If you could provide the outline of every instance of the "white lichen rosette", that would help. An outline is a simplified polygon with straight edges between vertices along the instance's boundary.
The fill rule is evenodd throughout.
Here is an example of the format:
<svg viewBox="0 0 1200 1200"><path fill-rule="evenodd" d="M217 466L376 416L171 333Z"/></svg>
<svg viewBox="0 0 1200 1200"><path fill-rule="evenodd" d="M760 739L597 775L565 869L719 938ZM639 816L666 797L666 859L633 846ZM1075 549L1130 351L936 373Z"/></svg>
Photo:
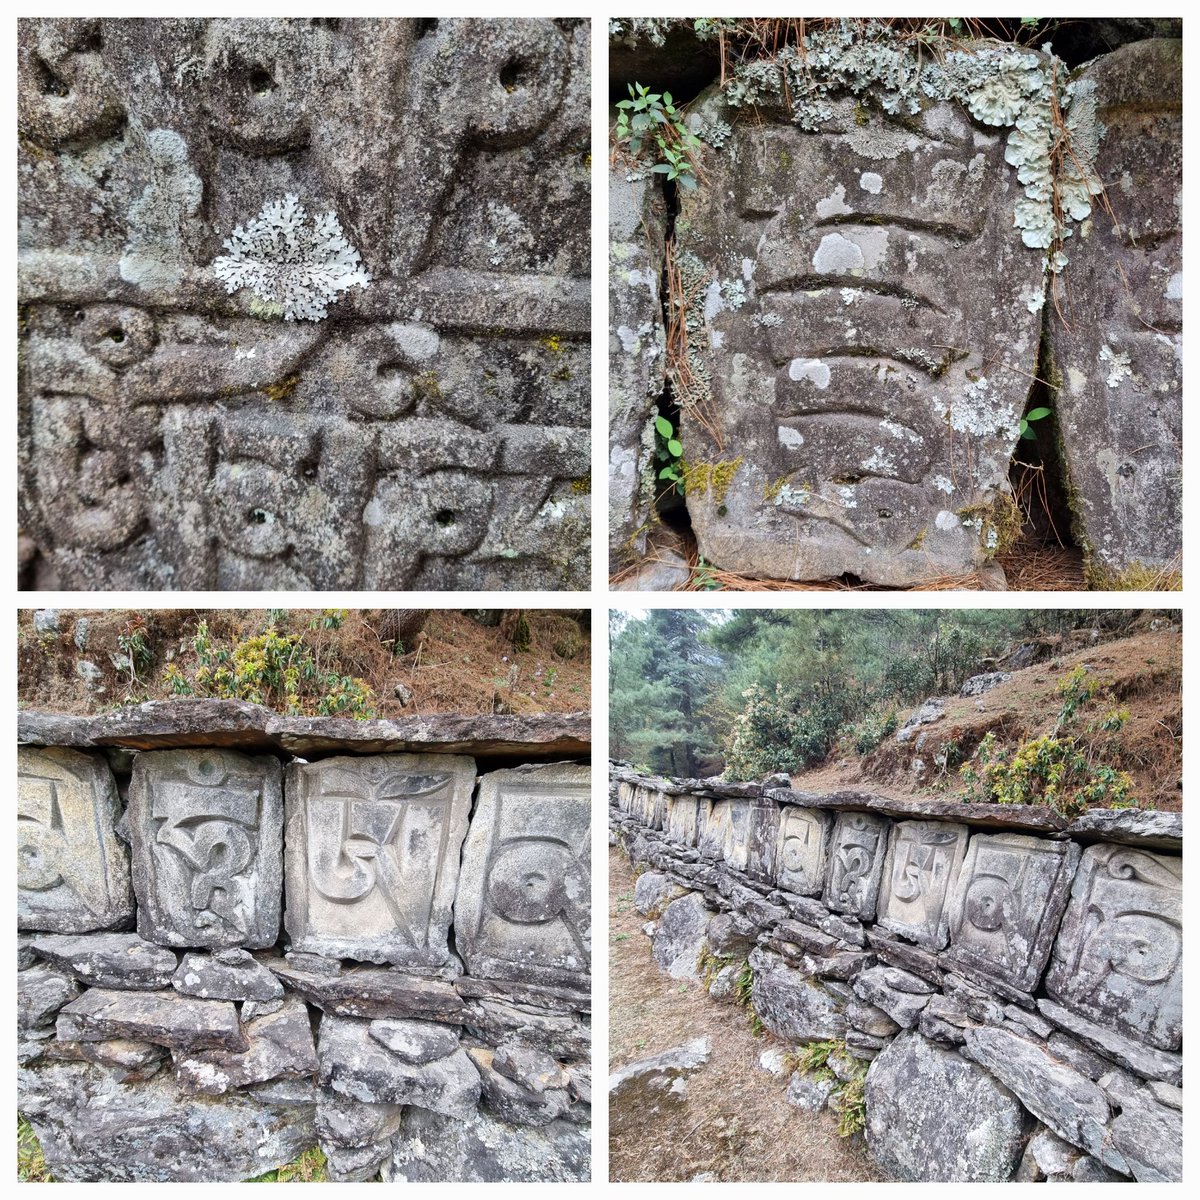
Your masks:
<svg viewBox="0 0 1200 1200"><path fill-rule="evenodd" d="M230 253L215 258L212 269L230 293L249 287L260 301L281 305L284 320L320 320L327 316L327 305L336 301L340 294L352 287L366 288L372 280L362 268L359 253L346 238L338 220L332 212L316 215L310 222L308 213L295 195L289 194L268 205L244 227L238 226L223 244Z"/></svg>

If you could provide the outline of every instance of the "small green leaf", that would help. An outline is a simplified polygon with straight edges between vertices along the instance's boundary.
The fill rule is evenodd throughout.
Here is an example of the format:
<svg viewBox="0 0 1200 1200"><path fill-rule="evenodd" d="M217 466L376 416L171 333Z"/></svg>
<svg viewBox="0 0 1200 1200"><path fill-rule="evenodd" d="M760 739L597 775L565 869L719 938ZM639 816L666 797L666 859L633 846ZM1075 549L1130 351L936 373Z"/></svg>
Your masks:
<svg viewBox="0 0 1200 1200"><path fill-rule="evenodd" d="M1029 440L1036 440L1036 433L1027 427L1021 433L1022 438Z"/></svg>
<svg viewBox="0 0 1200 1200"><path fill-rule="evenodd" d="M674 430L672 423L662 416L656 416L655 425L657 432L665 439L673 438Z"/></svg>
<svg viewBox="0 0 1200 1200"><path fill-rule="evenodd" d="M690 190L697 190L697 183L695 178L689 173L679 175L678 180L681 184Z"/></svg>
<svg viewBox="0 0 1200 1200"><path fill-rule="evenodd" d="M1049 415L1051 411L1048 407L1039 407L1030 411L1026 416L1026 421L1034 421L1042 419Z"/></svg>
<svg viewBox="0 0 1200 1200"><path fill-rule="evenodd" d="M668 174L672 171L672 167L666 164L657 164L651 168L652 173Z"/></svg>
<svg viewBox="0 0 1200 1200"><path fill-rule="evenodd" d="M668 441L667 449L670 453L676 457L680 457L683 452L683 448L680 442L673 438Z"/></svg>

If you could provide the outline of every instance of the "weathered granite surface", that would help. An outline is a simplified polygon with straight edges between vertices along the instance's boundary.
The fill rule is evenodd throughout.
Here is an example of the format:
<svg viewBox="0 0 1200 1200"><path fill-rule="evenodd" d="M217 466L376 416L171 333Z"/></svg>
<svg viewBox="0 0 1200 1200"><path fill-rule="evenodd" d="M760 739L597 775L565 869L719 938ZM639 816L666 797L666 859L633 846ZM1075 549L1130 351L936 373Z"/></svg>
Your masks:
<svg viewBox="0 0 1200 1200"><path fill-rule="evenodd" d="M149 21L29 18L18 26L20 390L20 526L37 550L30 572L37 586L87 589L584 588L589 568L589 21L582 19L209 19L165 17Z"/></svg>
<svg viewBox="0 0 1200 1200"><path fill-rule="evenodd" d="M1108 203L1071 244L1070 287L1047 319L1056 411L1073 499L1075 533L1089 555L1095 585L1101 586L1130 568L1179 569L1182 546L1182 284L1183 41L1148 38L1099 57L1081 72L1081 84L1094 88L1099 117L1107 129L1096 160Z"/></svg>

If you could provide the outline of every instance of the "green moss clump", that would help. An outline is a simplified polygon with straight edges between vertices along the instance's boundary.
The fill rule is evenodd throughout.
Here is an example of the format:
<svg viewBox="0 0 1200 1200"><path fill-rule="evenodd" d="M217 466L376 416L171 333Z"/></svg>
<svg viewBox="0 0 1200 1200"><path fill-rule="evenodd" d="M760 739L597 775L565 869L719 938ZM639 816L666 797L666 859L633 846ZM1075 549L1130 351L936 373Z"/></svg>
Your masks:
<svg viewBox="0 0 1200 1200"><path fill-rule="evenodd" d="M719 505L723 503L734 476L743 463L744 459L740 455L737 459L711 463L683 464L683 475L686 493L700 495L711 491L714 502Z"/></svg>
<svg viewBox="0 0 1200 1200"><path fill-rule="evenodd" d="M907 549L914 550L920 550L927 534L927 526L921 527L921 529L909 544Z"/></svg>
<svg viewBox="0 0 1200 1200"><path fill-rule="evenodd" d="M864 126L868 124L870 119L868 111L864 103L860 100L854 105L854 118L857 125Z"/></svg>
<svg viewBox="0 0 1200 1200"><path fill-rule="evenodd" d="M785 474L777 479L766 484L764 490L764 500L768 503L773 503L777 499L790 478L790 474Z"/></svg>
<svg viewBox="0 0 1200 1200"><path fill-rule="evenodd" d="M1016 544L1020 537L1023 525L1023 517L1020 509L1010 494L998 496L988 504L981 503L959 509L957 515L965 521L980 520L979 532L980 538L987 550L988 557L1008 553Z"/></svg>
<svg viewBox="0 0 1200 1200"><path fill-rule="evenodd" d="M1113 570L1105 566L1094 557L1089 556L1085 563L1084 572L1086 585L1089 590L1124 591L1182 591L1182 571L1149 566L1138 561L1121 570Z"/></svg>
<svg viewBox="0 0 1200 1200"><path fill-rule="evenodd" d="M583 495L591 494L591 483L590 479L585 477L571 480L571 487L574 494Z"/></svg>
<svg viewBox="0 0 1200 1200"><path fill-rule="evenodd" d="M298 375L292 375L276 383L266 385L262 390L271 401L282 401L288 399L298 386L300 379Z"/></svg>

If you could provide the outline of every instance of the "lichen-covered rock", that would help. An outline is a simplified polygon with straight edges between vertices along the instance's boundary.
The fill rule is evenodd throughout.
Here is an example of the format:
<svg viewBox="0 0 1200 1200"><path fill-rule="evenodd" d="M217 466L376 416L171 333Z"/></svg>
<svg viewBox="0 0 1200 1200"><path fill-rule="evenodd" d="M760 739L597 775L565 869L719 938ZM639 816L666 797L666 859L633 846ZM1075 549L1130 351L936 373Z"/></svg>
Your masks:
<svg viewBox="0 0 1200 1200"><path fill-rule="evenodd" d="M1071 496L1075 533L1089 555L1090 583L1101 588L1123 580L1143 584L1150 573L1179 571L1182 546L1182 94L1182 40L1152 39L1127 45L1088 64L1079 81L1094 89L1097 112L1106 129L1096 161L1108 200L1070 244L1070 285L1047 320L1056 409Z"/></svg>
<svg viewBox="0 0 1200 1200"><path fill-rule="evenodd" d="M667 213L657 176L616 163L609 172L609 541L610 569L616 570L646 552L646 531L652 522L656 480L654 419L665 381L666 341L660 285L664 264Z"/></svg>
<svg viewBox="0 0 1200 1200"><path fill-rule="evenodd" d="M36 585L70 588L556 588L585 586L589 564L589 22L583 19L163 19L148 21L29 19L19 25L21 387L20 394L21 525L40 551L26 574Z"/></svg>
<svg viewBox="0 0 1200 1200"><path fill-rule="evenodd" d="M56 1039L45 1044L43 1053L45 1058L92 1063L110 1069L115 1080L122 1083L136 1083L150 1078L158 1072L167 1058L167 1050L163 1047L149 1043L117 1039L106 1041L64 1041Z"/></svg>
<svg viewBox="0 0 1200 1200"><path fill-rule="evenodd" d="M561 1120L539 1128L512 1125L481 1109L462 1119L447 1118L419 1107L405 1108L399 1132L393 1140L391 1160L384 1163L381 1176L385 1182L587 1182L590 1178L590 1140L588 1131Z"/></svg>
<svg viewBox="0 0 1200 1200"><path fill-rule="evenodd" d="M898 1179L919 1182L1001 1182L1009 1179L1019 1162L1030 1122L1017 1098L980 1067L912 1032L897 1037L873 1062L866 1077L866 1141L873 1158Z"/></svg>
<svg viewBox="0 0 1200 1200"><path fill-rule="evenodd" d="M701 977L700 959L707 948L706 929L713 912L705 906L702 894L692 892L671 901L664 910L653 937L652 952L655 962L672 977L682 979Z"/></svg>
<svg viewBox="0 0 1200 1200"><path fill-rule="evenodd" d="M792 1074L785 1096L787 1102L804 1111L817 1112L825 1108L836 1085L836 1079L817 1079L797 1071Z"/></svg>
<svg viewBox="0 0 1200 1200"><path fill-rule="evenodd" d="M495 1060L502 1052L479 1047L467 1051L479 1074L482 1086L482 1103L488 1111L508 1122L522 1125L543 1126L565 1115L570 1105L566 1073L559 1072L558 1087L531 1083L496 1069Z"/></svg>
<svg viewBox="0 0 1200 1200"><path fill-rule="evenodd" d="M708 1061L711 1050L710 1040L706 1037L695 1039L646 1059L622 1065L609 1076L608 1091L610 1110L621 1109L629 1113L654 1112L661 1106L679 1104L685 1096L687 1079Z"/></svg>
<svg viewBox="0 0 1200 1200"><path fill-rule="evenodd" d="M225 1050L241 1054L248 1046L235 1006L229 1001L200 1000L184 997L173 991L154 992L124 991L90 988L60 1011L56 1026L58 1035L62 1040L101 1041L115 1038L149 1042L181 1050Z"/></svg>
<svg viewBox="0 0 1200 1200"><path fill-rule="evenodd" d="M80 995L80 988L71 974L47 966L35 967L17 973L17 1020L18 1030L25 1032L51 1027L60 1009Z"/></svg>
<svg viewBox="0 0 1200 1200"><path fill-rule="evenodd" d="M732 127L721 148L704 151L704 186L682 194L676 249L686 303L690 360L672 379L685 411L683 437L689 513L704 560L741 573L768 578L815 579L849 573L878 584L905 585L938 576L988 572L991 558L1014 532L1008 467L1037 363L1044 283L1044 259L1013 234L1024 192L1006 162L1006 137L959 103L921 96L900 117L845 92L824 97L813 133L792 120L782 95L745 97L760 119L730 105L728 92L701 100L693 119ZM803 62L797 70L819 76L822 66Z"/></svg>
<svg viewBox="0 0 1200 1200"><path fill-rule="evenodd" d="M846 1033L846 1023L841 1004L818 982L785 965L780 957L757 948L749 955L749 963L753 973L752 1002L754 1010L765 1027L786 1041L795 1043L838 1039Z"/></svg>
<svg viewBox="0 0 1200 1200"><path fill-rule="evenodd" d="M1124 1103L1112 1126L1112 1142L1128 1164L1128 1171L1140 1182L1179 1182L1183 1176L1183 1131L1182 1112L1177 1108L1160 1105L1147 1089L1143 1089Z"/></svg>
<svg viewBox="0 0 1200 1200"><path fill-rule="evenodd" d="M212 956L190 953L185 955L169 981L181 994L206 998L232 1000L242 1002L264 1002L280 1000L284 994L283 986L273 974L247 951L239 947L216 951Z"/></svg>
<svg viewBox="0 0 1200 1200"><path fill-rule="evenodd" d="M685 893L686 889L659 872L647 871L637 877L634 892L634 907L643 915L650 917L658 917L671 902Z"/></svg>
<svg viewBox="0 0 1200 1200"><path fill-rule="evenodd" d="M66 936L45 935L34 940L34 948L39 955L73 974L80 981L90 986L137 990L157 990L170 987L178 959L173 952L147 941L134 933L98 933L86 935Z"/></svg>
<svg viewBox="0 0 1200 1200"><path fill-rule="evenodd" d="M382 1019L372 1021L369 1027L371 1036L403 1061L415 1065L421 1065L451 1055L460 1045L460 1032L457 1027L424 1020Z"/></svg>
<svg viewBox="0 0 1200 1200"><path fill-rule="evenodd" d="M315 1142L312 1105L277 1105L263 1102L236 1091L220 1098L200 1097L184 1093L166 1071L133 1087L121 1082L117 1071L89 1064L58 1062L29 1067L19 1073L19 1107L39 1138L50 1174L64 1182L207 1182L238 1181L259 1175L290 1162Z"/></svg>

